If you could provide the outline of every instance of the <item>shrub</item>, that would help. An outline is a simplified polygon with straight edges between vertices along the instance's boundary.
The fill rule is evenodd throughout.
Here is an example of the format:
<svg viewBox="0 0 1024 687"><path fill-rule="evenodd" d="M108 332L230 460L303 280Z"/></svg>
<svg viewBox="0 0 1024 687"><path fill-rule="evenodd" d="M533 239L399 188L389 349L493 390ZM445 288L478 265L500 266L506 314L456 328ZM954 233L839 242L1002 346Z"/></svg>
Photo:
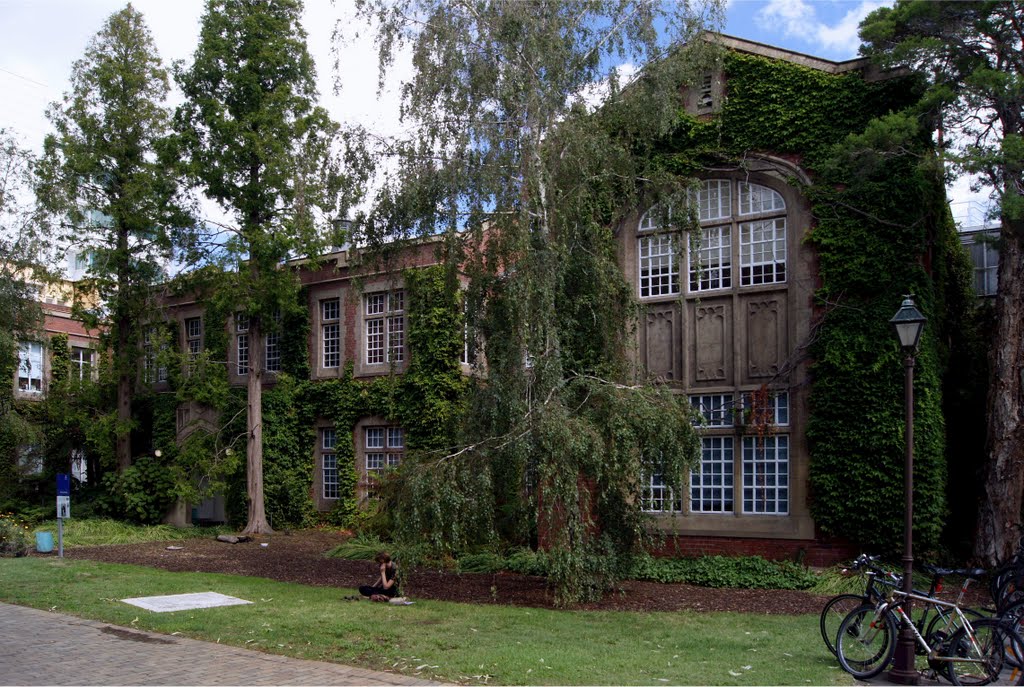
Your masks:
<svg viewBox="0 0 1024 687"><path fill-rule="evenodd" d="M463 555L458 560L458 568L459 572L472 573L495 573L503 570L506 566L506 561L500 556L494 553L477 553Z"/></svg>
<svg viewBox="0 0 1024 687"><path fill-rule="evenodd" d="M818 580L815 574L794 563L786 561L769 561L758 556L742 557L707 556L689 559L658 559L646 556L637 559L629 576L635 579L691 584L708 587L750 588L757 589L808 589Z"/></svg>
<svg viewBox="0 0 1024 687"><path fill-rule="evenodd" d="M10 513L1 513L0 518L0 556L9 557L23 556L29 551L30 533L28 525Z"/></svg>

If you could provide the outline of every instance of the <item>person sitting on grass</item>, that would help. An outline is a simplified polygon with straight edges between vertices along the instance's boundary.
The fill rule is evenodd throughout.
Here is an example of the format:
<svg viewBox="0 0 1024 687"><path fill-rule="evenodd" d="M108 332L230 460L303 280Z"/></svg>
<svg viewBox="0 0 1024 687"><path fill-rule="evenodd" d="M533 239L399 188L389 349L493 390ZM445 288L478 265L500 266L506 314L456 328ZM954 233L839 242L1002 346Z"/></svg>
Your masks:
<svg viewBox="0 0 1024 687"><path fill-rule="evenodd" d="M359 588L360 594L373 600L386 600L397 596L399 588L397 581L397 567L387 552L379 552L374 559L379 565L380 576L375 581L375 585L364 585Z"/></svg>

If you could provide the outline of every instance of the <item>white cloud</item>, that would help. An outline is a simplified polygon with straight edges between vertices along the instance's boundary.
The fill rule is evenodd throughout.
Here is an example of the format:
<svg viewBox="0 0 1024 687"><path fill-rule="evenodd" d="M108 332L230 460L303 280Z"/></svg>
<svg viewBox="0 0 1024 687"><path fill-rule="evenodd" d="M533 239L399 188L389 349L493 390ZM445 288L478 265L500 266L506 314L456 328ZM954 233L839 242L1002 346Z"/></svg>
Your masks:
<svg viewBox="0 0 1024 687"><path fill-rule="evenodd" d="M780 30L788 37L798 39L811 46L813 52L855 54L860 44L858 33L859 23L871 12L880 7L892 5L884 0L862 0L856 4L845 2L841 6L854 5L833 23L828 23L819 17L819 10L835 11L836 3L812 3L805 0L769 0L756 16L770 28Z"/></svg>

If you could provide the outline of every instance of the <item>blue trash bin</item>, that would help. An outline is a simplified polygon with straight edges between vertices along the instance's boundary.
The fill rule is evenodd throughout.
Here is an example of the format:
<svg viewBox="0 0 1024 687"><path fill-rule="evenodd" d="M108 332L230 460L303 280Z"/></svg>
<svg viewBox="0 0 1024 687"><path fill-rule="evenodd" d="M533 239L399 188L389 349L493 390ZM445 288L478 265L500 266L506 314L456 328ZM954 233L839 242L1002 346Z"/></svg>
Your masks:
<svg viewBox="0 0 1024 687"><path fill-rule="evenodd" d="M54 544L53 533L45 531L35 532L36 542L36 551L42 553L51 553L54 549Z"/></svg>

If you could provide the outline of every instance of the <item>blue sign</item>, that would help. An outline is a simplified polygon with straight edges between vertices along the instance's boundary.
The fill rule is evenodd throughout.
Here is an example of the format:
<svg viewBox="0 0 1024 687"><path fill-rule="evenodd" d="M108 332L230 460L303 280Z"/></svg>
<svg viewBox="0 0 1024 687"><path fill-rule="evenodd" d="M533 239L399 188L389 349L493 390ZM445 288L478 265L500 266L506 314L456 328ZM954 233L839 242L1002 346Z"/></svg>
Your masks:
<svg viewBox="0 0 1024 687"><path fill-rule="evenodd" d="M70 480L68 474L57 474L57 496L70 496Z"/></svg>

